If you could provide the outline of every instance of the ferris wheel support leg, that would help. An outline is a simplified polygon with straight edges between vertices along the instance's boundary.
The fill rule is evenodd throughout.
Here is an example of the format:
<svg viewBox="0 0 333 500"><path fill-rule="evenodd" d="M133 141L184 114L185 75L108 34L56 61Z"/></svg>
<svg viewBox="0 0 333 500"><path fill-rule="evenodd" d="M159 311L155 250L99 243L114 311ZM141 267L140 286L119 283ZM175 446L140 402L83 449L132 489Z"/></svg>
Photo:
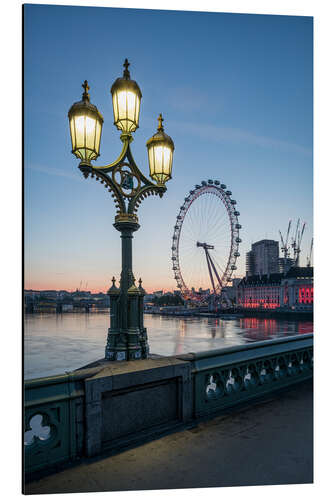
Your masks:
<svg viewBox="0 0 333 500"><path fill-rule="evenodd" d="M209 258L209 254L207 249L205 248L204 247L207 262L210 278L214 292L215 295L216 293L216 291L215 286L211 269Z"/></svg>
<svg viewBox="0 0 333 500"><path fill-rule="evenodd" d="M218 282L221 288L221 290L223 286L220 278L217 271L213 261L207 249L207 252L211 265L216 276Z"/></svg>

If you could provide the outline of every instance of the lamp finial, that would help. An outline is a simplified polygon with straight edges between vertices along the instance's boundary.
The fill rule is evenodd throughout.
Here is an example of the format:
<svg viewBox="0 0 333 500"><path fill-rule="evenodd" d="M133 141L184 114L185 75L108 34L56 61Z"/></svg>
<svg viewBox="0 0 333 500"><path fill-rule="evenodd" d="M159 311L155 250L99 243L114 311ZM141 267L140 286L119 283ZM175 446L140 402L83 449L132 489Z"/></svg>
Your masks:
<svg viewBox="0 0 333 500"><path fill-rule="evenodd" d="M128 68L130 64L127 58L126 58L124 63L123 65L125 69L124 68L124 72L123 75L125 79L130 79L130 73L128 69Z"/></svg>
<svg viewBox="0 0 333 500"><path fill-rule="evenodd" d="M83 100L91 101L90 100L90 96L88 92L90 88L86 79L82 85L84 91L82 95Z"/></svg>
<svg viewBox="0 0 333 500"><path fill-rule="evenodd" d="M158 131L162 131L163 133L164 129L162 123L164 120L161 113L160 114L158 118L159 125L158 127Z"/></svg>

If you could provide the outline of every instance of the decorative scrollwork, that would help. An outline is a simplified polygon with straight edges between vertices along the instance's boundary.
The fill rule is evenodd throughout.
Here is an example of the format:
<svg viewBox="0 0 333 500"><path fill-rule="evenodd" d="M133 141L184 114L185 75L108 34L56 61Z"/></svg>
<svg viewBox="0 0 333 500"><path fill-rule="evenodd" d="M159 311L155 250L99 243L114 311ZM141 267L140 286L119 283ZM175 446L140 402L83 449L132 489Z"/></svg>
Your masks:
<svg viewBox="0 0 333 500"><path fill-rule="evenodd" d="M132 167L127 163L123 163L114 168L112 172L112 178L113 182L117 185L122 195L127 198L131 198L135 196L139 192L141 185L141 181L138 175L134 171Z"/></svg>
<svg viewBox="0 0 333 500"><path fill-rule="evenodd" d="M250 391L254 394L266 391L268 387L278 386L288 384L287 379L308 376L312 371L312 349L308 349L259 359L248 362L244 362L224 368L218 369L213 373L211 372L205 375L204 388L206 402L213 400L222 400L231 396L231 400L240 399L246 397L246 393Z"/></svg>
<svg viewBox="0 0 333 500"><path fill-rule="evenodd" d="M242 389L243 385L243 379L240 375L240 367L235 367L230 370L227 377L225 387L226 385L226 393L229 394L240 391Z"/></svg>
<svg viewBox="0 0 333 500"><path fill-rule="evenodd" d="M267 360L263 362L263 364L262 368L260 372L260 379L261 383L271 383L274 378L274 369L273 369L270 361L268 360Z"/></svg>
<svg viewBox="0 0 333 500"><path fill-rule="evenodd" d="M245 389L252 389L258 386L259 384L259 377L257 368L255 364L251 364L246 368L246 373L244 377L244 385Z"/></svg>
<svg viewBox="0 0 333 500"><path fill-rule="evenodd" d="M24 435L24 446L31 446L33 443L42 442L50 439L51 435L51 428L50 424L48 420L48 416L44 414L36 414L30 418Z"/></svg>
<svg viewBox="0 0 333 500"><path fill-rule="evenodd" d="M219 375L215 373L215 374L210 375L208 376L208 380L206 384L206 392L207 396L209 399L213 398L217 398L223 395L224 391L223 383Z"/></svg>
<svg viewBox="0 0 333 500"><path fill-rule="evenodd" d="M158 195L162 197L167 188L163 185L158 185L153 183L144 176L137 166L133 158L130 148L131 137L123 137L123 148L121 153L117 160L108 165L102 166L96 166L82 162L79 167L86 179L90 174L92 178L96 177L108 189L116 204L116 217L121 216L131 216L137 220L136 213L142 200L151 195Z"/></svg>

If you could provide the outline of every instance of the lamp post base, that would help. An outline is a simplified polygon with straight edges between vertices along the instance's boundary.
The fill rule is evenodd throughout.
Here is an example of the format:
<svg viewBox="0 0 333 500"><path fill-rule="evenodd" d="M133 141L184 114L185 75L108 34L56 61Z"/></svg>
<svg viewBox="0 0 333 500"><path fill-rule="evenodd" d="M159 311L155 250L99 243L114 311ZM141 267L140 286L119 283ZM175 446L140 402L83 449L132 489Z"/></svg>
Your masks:
<svg viewBox="0 0 333 500"><path fill-rule="evenodd" d="M139 283L139 287L135 286L135 279L132 270L132 243L133 233L140 228L137 218L128 214L121 214L116 217L115 228L121 232L122 248L122 269L120 283L120 288L115 287L115 278L112 279L112 286L107 292L110 298L110 327L108 331L107 343L105 351L105 359L115 361L127 361L141 359L145 359L148 357L149 349L146 330L143 325L143 302L145 291L142 287L142 282L140 278Z"/></svg>
<svg viewBox="0 0 333 500"><path fill-rule="evenodd" d="M112 361L128 361L142 359L147 359L149 354L149 348L146 328L136 329L136 331L130 330L121 332L112 330L112 328L108 329L107 343L105 349L105 359Z"/></svg>

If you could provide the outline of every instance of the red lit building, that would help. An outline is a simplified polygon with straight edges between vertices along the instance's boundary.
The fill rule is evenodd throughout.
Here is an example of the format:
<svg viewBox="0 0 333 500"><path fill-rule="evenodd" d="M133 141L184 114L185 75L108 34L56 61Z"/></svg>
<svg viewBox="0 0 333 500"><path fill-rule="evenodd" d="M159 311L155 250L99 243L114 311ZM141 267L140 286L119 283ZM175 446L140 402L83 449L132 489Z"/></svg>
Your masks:
<svg viewBox="0 0 333 500"><path fill-rule="evenodd" d="M291 267L287 273L275 273L268 275L249 276L242 279L238 286L237 295L237 303L240 307L256 309L265 309L288 308L299 310L312 310L313 306L313 267Z"/></svg>

